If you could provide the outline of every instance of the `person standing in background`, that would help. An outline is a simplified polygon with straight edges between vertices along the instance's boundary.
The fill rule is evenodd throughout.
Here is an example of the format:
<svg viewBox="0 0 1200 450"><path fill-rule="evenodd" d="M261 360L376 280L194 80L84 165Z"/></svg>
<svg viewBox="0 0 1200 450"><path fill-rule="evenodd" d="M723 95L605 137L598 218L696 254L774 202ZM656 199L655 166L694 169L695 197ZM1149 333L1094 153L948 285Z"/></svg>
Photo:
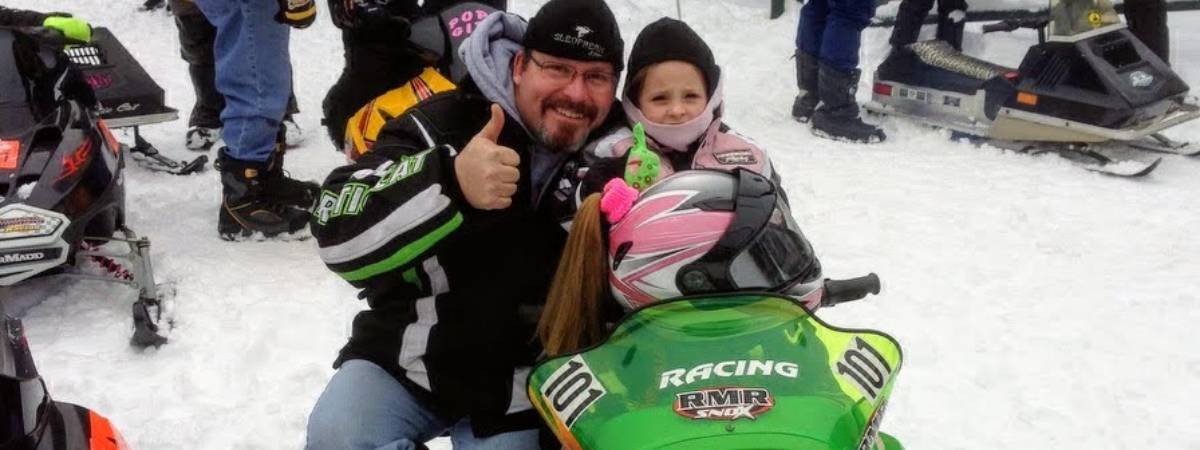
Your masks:
<svg viewBox="0 0 1200 450"><path fill-rule="evenodd" d="M328 92L323 102L324 122L335 149L342 151L345 147L346 122L364 105L390 90L421 74L425 64L408 43L411 24L424 16L436 14L442 10L465 0L427 0L419 6L417 0L327 0L332 21L341 30L344 49L344 67L339 78ZM506 0L476 0L499 10L505 10Z"/></svg>
<svg viewBox="0 0 1200 450"><path fill-rule="evenodd" d="M192 0L170 0L170 9L174 16L180 42L182 58L187 64L195 95L195 103L189 115L185 146L192 151L208 151L219 139L221 126L220 115L225 106L225 100L215 86L215 65L213 51L216 29L204 16ZM303 139L302 132L292 117L299 112L293 89L289 97L286 113L281 124L285 131L285 139L288 147L297 146Z"/></svg>
<svg viewBox="0 0 1200 450"><path fill-rule="evenodd" d="M881 143L886 137L882 130L861 120L855 96L861 72L858 68L862 32L873 17L876 5L875 0L809 0L801 9L796 39L796 60L797 82L800 92L793 104L792 115L798 122L807 123L811 120L812 134L826 138L861 143Z"/></svg>
<svg viewBox="0 0 1200 450"><path fill-rule="evenodd" d="M218 218L218 233L225 240L237 240L258 234L265 237L303 233L306 229L310 210L319 191L318 184L290 179L283 170L283 142L280 124L284 116L291 85L291 66L288 48L290 27L305 28L314 22L317 12L314 0L196 0L195 4L216 29L213 50L215 66L215 85L226 101L221 114L223 144L219 150L216 164L221 172L223 196Z"/></svg>
<svg viewBox="0 0 1200 450"><path fill-rule="evenodd" d="M896 15L896 22L889 42L893 48L902 48L917 41L924 21L933 7L935 0L902 0ZM936 39L944 41L961 52L967 6L966 0L936 0L938 8L938 17Z"/></svg>
<svg viewBox="0 0 1200 450"><path fill-rule="evenodd" d="M1170 35L1167 23L1167 13L1166 0L1126 0L1124 12L1128 26L1133 34L1164 61L1170 64L1170 58L1169 43Z"/></svg>

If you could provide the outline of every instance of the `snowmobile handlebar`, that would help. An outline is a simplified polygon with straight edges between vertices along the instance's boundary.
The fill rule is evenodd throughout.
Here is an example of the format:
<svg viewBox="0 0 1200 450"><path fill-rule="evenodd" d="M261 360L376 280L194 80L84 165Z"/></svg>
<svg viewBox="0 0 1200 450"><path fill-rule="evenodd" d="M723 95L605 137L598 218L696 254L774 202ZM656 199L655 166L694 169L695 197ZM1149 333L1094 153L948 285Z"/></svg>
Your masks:
<svg viewBox="0 0 1200 450"><path fill-rule="evenodd" d="M1027 28L1037 30L1044 28L1049 22L1049 17L1027 17L1025 18L1014 18L984 25L982 28L983 33L1002 32L1010 32L1020 28Z"/></svg>
<svg viewBox="0 0 1200 450"><path fill-rule="evenodd" d="M838 304L862 299L868 295L878 294L881 289L880 279L874 272L864 276L850 279L842 280L826 279L824 282L824 294L821 301L822 306L830 307Z"/></svg>

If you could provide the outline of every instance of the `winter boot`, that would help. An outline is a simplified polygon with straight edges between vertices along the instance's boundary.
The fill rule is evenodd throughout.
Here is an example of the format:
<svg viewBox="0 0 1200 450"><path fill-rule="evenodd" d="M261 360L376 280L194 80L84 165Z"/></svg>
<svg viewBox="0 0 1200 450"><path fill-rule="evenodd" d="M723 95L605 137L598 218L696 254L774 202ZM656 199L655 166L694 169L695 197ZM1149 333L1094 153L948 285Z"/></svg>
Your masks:
<svg viewBox="0 0 1200 450"><path fill-rule="evenodd" d="M855 95L861 71L856 69L849 73L842 73L822 63L819 70L819 93L821 104L812 117L812 131L814 135L831 139L860 143L877 143L885 140L886 136L880 128L864 123L859 116L859 108L855 99Z"/></svg>
<svg viewBox="0 0 1200 450"><path fill-rule="evenodd" d="M306 210L294 207L285 202L276 191L283 185L279 178L288 179L281 172L275 174L270 167L271 162L242 161L228 157L222 147L217 165L222 175L223 198L218 221L218 232L224 240L236 240L260 233L265 237L272 237L286 233L296 233L306 231L310 213ZM289 179L293 184L301 182Z"/></svg>
<svg viewBox="0 0 1200 450"><path fill-rule="evenodd" d="M320 185L314 182L297 180L289 177L283 169L285 150L285 145L281 143L276 145L275 150L267 161L267 171L262 175L266 190L270 196L290 206L306 210L311 210L320 194Z"/></svg>
<svg viewBox="0 0 1200 450"><path fill-rule="evenodd" d="M220 139L220 128L211 128L196 126L189 128L186 134L186 138L185 146L188 150L205 152L211 149Z"/></svg>
<svg viewBox="0 0 1200 450"><path fill-rule="evenodd" d="M801 123L808 123L819 102L818 90L819 68L818 59L798 49L795 52L796 75L799 94L795 98L792 109L792 115L795 120Z"/></svg>

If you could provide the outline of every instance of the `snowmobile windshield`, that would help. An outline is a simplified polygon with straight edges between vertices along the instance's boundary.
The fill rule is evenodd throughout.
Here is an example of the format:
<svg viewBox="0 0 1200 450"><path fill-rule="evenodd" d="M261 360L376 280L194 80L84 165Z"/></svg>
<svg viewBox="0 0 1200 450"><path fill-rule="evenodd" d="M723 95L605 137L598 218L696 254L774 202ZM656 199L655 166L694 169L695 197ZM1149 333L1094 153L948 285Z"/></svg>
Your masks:
<svg viewBox="0 0 1200 450"><path fill-rule="evenodd" d="M0 449L19 448L24 448L21 444L27 444L34 441L25 439L32 436L41 428L42 424L40 413L47 410L50 406L45 388L40 378L21 380L4 375L0 375Z"/></svg>
<svg viewBox="0 0 1200 450"><path fill-rule="evenodd" d="M1051 22L1049 27L1051 36L1068 38L1120 23L1115 10L1110 0L1051 0L1050 13Z"/></svg>

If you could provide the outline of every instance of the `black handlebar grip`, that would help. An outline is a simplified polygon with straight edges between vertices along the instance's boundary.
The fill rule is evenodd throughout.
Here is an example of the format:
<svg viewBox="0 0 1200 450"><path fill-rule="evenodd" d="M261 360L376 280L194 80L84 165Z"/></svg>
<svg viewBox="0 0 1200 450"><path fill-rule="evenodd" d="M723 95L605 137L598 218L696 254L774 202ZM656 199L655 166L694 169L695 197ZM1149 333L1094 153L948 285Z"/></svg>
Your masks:
<svg viewBox="0 0 1200 450"><path fill-rule="evenodd" d="M873 272L868 275L856 278L844 280L835 280L829 279L824 282L824 294L821 302L823 306L833 306L837 304L861 299L869 295L880 293L881 286L879 277Z"/></svg>
<svg viewBox="0 0 1200 450"><path fill-rule="evenodd" d="M1014 30L1015 28L1013 25L1007 22L997 22L995 23L987 24L982 27L983 33L1002 32L1009 32Z"/></svg>

